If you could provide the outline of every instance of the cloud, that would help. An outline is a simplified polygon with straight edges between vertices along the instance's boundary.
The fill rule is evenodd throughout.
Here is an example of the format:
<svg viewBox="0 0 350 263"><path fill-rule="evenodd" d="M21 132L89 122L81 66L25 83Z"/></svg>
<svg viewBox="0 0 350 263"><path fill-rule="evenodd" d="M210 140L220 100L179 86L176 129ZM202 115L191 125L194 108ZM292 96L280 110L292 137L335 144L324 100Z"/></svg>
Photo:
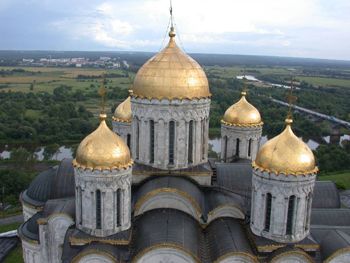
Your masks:
<svg viewBox="0 0 350 263"><path fill-rule="evenodd" d="M327 58L345 58L350 59L350 50L345 46L350 40L350 0L337 0L333 1L323 0L215 0L173 0L173 8L177 32L186 50L192 52L266 54L266 55L317 56ZM49 49L57 43L66 43L63 48L70 49L79 49L83 47L90 49L112 49L158 51L166 34L166 30L169 20L169 2L164 0L104 0L77 0L73 1L67 0L29 0L25 2L18 0L0 0L0 32L4 39L13 39L14 34L19 40L29 21L33 26L25 32L28 36L32 34L47 41L37 41L32 44L42 43L35 49ZM15 42L16 46L27 45L31 40L23 37L21 41ZM8 48L8 41L0 40L0 49ZM5 26L8 21L10 26Z"/></svg>

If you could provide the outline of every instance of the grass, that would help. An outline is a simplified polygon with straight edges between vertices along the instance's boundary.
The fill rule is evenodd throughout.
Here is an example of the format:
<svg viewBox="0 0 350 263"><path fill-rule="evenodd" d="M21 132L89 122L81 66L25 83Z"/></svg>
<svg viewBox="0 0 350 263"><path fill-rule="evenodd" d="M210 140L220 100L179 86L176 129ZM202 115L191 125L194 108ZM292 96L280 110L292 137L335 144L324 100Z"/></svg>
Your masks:
<svg viewBox="0 0 350 263"><path fill-rule="evenodd" d="M343 87L350 88L350 80L348 79L331 78L321 77L309 77L297 76L298 81L299 80L303 80L313 85L325 87L325 86L332 87Z"/></svg>
<svg viewBox="0 0 350 263"><path fill-rule="evenodd" d="M350 171L346 171L342 172L336 172L331 174L327 174L318 176L318 180L323 181L334 181L332 182L336 183L337 187L340 188L350 189Z"/></svg>
<svg viewBox="0 0 350 263"><path fill-rule="evenodd" d="M5 211L0 211L0 218L4 218L16 215L22 214L22 208L20 206L16 206L16 207L11 208Z"/></svg>
<svg viewBox="0 0 350 263"><path fill-rule="evenodd" d="M3 263L23 263L23 251L20 243L16 248L11 251L5 259Z"/></svg>
<svg viewBox="0 0 350 263"><path fill-rule="evenodd" d="M0 225L0 233L6 232L8 231L15 230L22 224L20 223L12 223L10 224L4 225Z"/></svg>
<svg viewBox="0 0 350 263"><path fill-rule="evenodd" d="M75 90L84 90L89 89L91 84L95 85L95 89L97 90L101 83L101 75L106 72L110 74L114 73L119 74L123 74L123 71L118 69L110 70L95 69L59 68L29 67L0 67L0 70L11 70L17 68L22 68L26 71L23 73L14 73L14 75L0 77L0 86L3 86L0 91L25 92L23 93L32 92L43 92L43 91L51 93L57 87L61 85L71 86ZM109 81L107 86L116 86L127 89L130 87L130 79L126 77L119 77L117 78L108 78ZM97 77L92 79L77 79L78 75ZM35 83L33 90L30 90L31 83Z"/></svg>

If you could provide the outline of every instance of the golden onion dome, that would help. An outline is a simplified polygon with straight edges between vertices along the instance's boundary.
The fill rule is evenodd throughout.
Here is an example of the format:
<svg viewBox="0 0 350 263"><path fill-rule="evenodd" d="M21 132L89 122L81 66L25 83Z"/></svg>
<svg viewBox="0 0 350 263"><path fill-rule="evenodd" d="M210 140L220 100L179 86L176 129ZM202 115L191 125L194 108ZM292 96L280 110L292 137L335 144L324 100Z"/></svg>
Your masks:
<svg viewBox="0 0 350 263"><path fill-rule="evenodd" d="M113 118L113 120L120 122L131 122L132 118L131 106L131 102L130 95L128 98L118 105L118 106L115 110Z"/></svg>
<svg viewBox="0 0 350 263"><path fill-rule="evenodd" d="M106 117L106 114L101 114L100 117L101 121L99 127L93 132L83 139L83 140L78 147L76 154L76 157L73 161L73 165L78 168L89 169L104 170L121 169L130 167L133 163L131 158L129 148L121 138L112 131L110 130L105 121Z"/></svg>
<svg viewBox="0 0 350 263"><path fill-rule="evenodd" d="M253 162L253 166L255 169L259 169L263 171L273 172L277 174L281 173L286 174L302 175L303 174L316 173L318 169L315 163L315 159L313 153L307 145L293 133L291 126L293 120L288 118L286 120L286 126L283 132L265 143L258 152L255 162Z"/></svg>
<svg viewBox="0 0 350 263"><path fill-rule="evenodd" d="M206 98L211 96L209 89L208 81L205 73L199 64L189 56L182 51L177 45L175 41L175 33L172 28L169 34L170 38L168 45L160 52L150 59L140 68L135 77L133 87L133 95L136 97L152 99L191 99Z"/></svg>
<svg viewBox="0 0 350 263"><path fill-rule="evenodd" d="M229 107L226 111L223 117L222 122L224 124L232 126L260 126L263 124L259 111L252 105L246 100L246 92L241 92L241 99L236 103Z"/></svg>

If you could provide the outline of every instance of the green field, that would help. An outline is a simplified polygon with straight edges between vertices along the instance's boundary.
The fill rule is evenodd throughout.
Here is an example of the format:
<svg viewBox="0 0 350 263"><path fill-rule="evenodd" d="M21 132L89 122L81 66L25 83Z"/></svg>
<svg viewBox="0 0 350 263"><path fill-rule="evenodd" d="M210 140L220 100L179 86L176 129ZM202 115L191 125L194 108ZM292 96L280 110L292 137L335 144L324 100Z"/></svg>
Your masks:
<svg viewBox="0 0 350 263"><path fill-rule="evenodd" d="M321 77L311 77L297 76L297 79L305 81L311 84L316 86L327 87L341 87L350 88L350 79L331 78Z"/></svg>
<svg viewBox="0 0 350 263"><path fill-rule="evenodd" d="M23 251L20 243L15 249L10 252L6 258L5 257L4 263L23 263Z"/></svg>
<svg viewBox="0 0 350 263"><path fill-rule="evenodd" d="M318 180L323 181L332 181L336 183L338 187L341 187L346 189L350 189L350 171L345 171L347 172L342 172L324 175L320 175L318 178Z"/></svg>

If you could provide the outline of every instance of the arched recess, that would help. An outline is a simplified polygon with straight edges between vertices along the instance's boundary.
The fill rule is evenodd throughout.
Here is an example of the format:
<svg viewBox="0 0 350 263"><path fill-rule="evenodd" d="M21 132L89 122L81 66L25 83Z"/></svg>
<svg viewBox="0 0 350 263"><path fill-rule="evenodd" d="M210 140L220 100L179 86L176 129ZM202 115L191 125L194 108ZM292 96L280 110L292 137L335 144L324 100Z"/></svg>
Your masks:
<svg viewBox="0 0 350 263"><path fill-rule="evenodd" d="M340 249L335 252L324 261L324 263L337 263L346 262L350 262L350 247L348 247L346 248Z"/></svg>
<svg viewBox="0 0 350 263"><path fill-rule="evenodd" d="M74 222L73 219L69 216L70 215L57 213L58 214L54 214L50 215L47 221L48 223L48 227L51 238L52 237L49 241L50 243L49 245L51 261L49 262L59 262L59 258L60 260L62 256L62 249L64 241L65 236L68 228L75 223Z"/></svg>
<svg viewBox="0 0 350 263"><path fill-rule="evenodd" d="M106 252L99 250L93 249L89 249L87 250L82 252L77 255L73 258L72 263L118 263L119 261L112 255Z"/></svg>
<svg viewBox="0 0 350 263"><path fill-rule="evenodd" d="M314 262L310 256L306 253L300 250L296 250L286 251L279 253L278 254L278 249L276 252L277 255L272 257L271 261L269 262L274 263L312 263Z"/></svg>
<svg viewBox="0 0 350 263"><path fill-rule="evenodd" d="M202 214L201 208L199 204L187 193L174 188L160 188L149 192L137 201L134 207L134 215L137 216L142 214L148 211L160 208L170 208L182 211L190 215L197 220L199 220Z"/></svg>
<svg viewBox="0 0 350 263"><path fill-rule="evenodd" d="M169 245L170 246L165 245L159 246L156 245L154 246L146 249L140 252L136 255L132 261L132 263L146 263L165 262L188 263L199 263L199 260L194 257L194 256L182 249Z"/></svg>
<svg viewBox="0 0 350 263"><path fill-rule="evenodd" d="M245 215L243 211L239 206L230 204L225 204L217 207L209 212L208 215L207 223L209 223L213 221L218 218L224 217L228 217L240 219L244 219L245 217Z"/></svg>
<svg viewBox="0 0 350 263"><path fill-rule="evenodd" d="M216 263L258 263L258 261L256 257L255 256L245 252L232 252L234 253L229 253L222 256L213 262Z"/></svg>

